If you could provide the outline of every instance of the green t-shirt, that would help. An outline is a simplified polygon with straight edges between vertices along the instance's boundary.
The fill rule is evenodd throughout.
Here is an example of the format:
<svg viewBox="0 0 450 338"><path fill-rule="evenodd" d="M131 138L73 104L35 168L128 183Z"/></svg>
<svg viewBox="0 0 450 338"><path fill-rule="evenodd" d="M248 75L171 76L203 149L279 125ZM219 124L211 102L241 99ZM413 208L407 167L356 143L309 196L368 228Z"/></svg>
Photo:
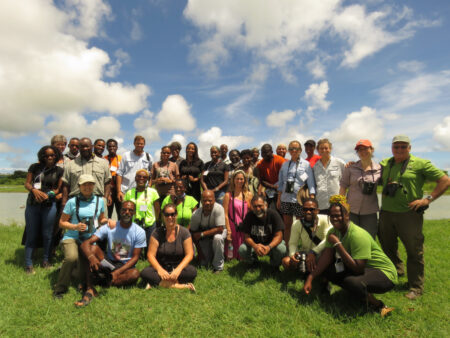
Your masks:
<svg viewBox="0 0 450 338"><path fill-rule="evenodd" d="M154 188L147 187L145 191L137 192L137 199L136 196L136 188L131 188L133 189L127 191L124 198L124 201L133 201L136 205L136 212L133 220L140 220L144 218L145 227L153 226L156 220L154 205L154 202L158 200L159 196L157 192Z"/></svg>
<svg viewBox="0 0 450 338"><path fill-rule="evenodd" d="M394 197L382 195L382 204L381 209L386 211L397 212L406 212L410 210L408 206L409 203L415 200L423 198L423 186L426 180L431 181L436 181L445 175L442 171L433 166L429 160L421 159L411 155L410 160L404 173L400 178L400 174L403 163L396 163L391 167L389 162L390 158L384 160L380 163L382 167L382 181L384 186L389 182L400 182L404 187L404 189L400 188L397 190Z"/></svg>
<svg viewBox="0 0 450 338"><path fill-rule="evenodd" d="M347 252L350 254L353 259L357 259L366 260L366 267L378 269L382 271L393 283L397 283L397 272L395 267L391 261L386 255L368 232L351 222L350 223L347 232L343 238L342 235L339 231L334 228L330 229L327 235L326 247L330 248L332 245L328 240L329 235L332 234L336 235L339 239Z"/></svg>
<svg viewBox="0 0 450 338"><path fill-rule="evenodd" d="M177 223L185 227L187 227L190 223L190 222L192 215L193 210L198 204L197 200L191 196L186 195L184 200L182 203L178 204L176 208L177 210ZM169 194L163 201L161 207L161 211L164 207L164 206L170 203L173 203Z"/></svg>

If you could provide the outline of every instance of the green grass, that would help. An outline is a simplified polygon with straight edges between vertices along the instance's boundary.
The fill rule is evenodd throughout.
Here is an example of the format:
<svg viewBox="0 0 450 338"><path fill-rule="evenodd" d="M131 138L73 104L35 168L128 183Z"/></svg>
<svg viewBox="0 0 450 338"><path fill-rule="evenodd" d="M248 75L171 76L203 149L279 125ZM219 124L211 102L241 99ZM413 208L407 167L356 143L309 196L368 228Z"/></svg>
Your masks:
<svg viewBox="0 0 450 338"><path fill-rule="evenodd" d="M0 193L9 192L28 192L25 188L23 184L19 185L6 185L0 184Z"/></svg>
<svg viewBox="0 0 450 338"><path fill-rule="evenodd" d="M248 271L245 265L235 262L227 263L225 270L221 275L213 275L210 271L200 270L195 283L198 293L192 294L184 290L153 289L145 292L140 286L124 289L99 289L100 295L85 309L76 309L72 303L81 297L73 287L62 300L52 300L51 287L57 277L57 270L47 271L37 267L35 276L27 276L23 271L24 248L19 245L23 228L15 226L0 226L0 295L4 305L0 309L0 336L106 336L230 336L269 336L273 337L304 336L357 336L370 337L409 336L445 337L450 333L449 282L450 278L448 232L450 220L425 221L426 293L416 301L409 301L403 295L406 291L404 277L392 292L378 296L387 304L396 308L393 314L384 319L373 313L366 313L361 305L351 300L347 293L334 286L331 297L321 296L317 293L307 296L302 293L302 283L281 272L273 277L265 261L260 269ZM148 266L146 262L139 262L138 269Z"/></svg>

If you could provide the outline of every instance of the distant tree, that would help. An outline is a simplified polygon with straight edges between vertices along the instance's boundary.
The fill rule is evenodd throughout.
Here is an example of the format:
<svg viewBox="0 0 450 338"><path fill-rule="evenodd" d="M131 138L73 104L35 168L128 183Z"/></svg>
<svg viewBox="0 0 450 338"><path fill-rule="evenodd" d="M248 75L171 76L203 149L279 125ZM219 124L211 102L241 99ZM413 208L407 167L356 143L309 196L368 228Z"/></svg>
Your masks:
<svg viewBox="0 0 450 338"><path fill-rule="evenodd" d="M10 177L14 179L19 178L26 178L27 174L27 172L25 171L19 170L15 170L17 171L14 171L12 175Z"/></svg>

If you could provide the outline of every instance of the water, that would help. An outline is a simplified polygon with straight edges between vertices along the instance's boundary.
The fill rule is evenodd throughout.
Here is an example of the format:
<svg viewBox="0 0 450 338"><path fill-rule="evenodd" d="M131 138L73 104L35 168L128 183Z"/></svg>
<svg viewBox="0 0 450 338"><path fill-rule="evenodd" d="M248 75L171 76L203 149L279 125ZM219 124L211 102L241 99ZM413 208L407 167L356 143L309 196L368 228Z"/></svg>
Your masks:
<svg viewBox="0 0 450 338"><path fill-rule="evenodd" d="M0 193L0 224L8 224L15 223L23 225L25 224L25 218L24 216L27 193ZM450 218L450 195L445 195L433 202L430 207L425 213L425 219L431 220L438 219Z"/></svg>

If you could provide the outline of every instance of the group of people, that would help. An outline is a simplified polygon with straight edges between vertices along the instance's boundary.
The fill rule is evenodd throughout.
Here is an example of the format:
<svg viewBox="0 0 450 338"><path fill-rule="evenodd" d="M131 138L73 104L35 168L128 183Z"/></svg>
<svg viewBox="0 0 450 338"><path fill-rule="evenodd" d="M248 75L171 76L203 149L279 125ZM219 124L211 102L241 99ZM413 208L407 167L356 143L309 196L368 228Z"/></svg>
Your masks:
<svg viewBox="0 0 450 338"><path fill-rule="evenodd" d="M53 295L60 299L67 291L75 271L84 296L75 305L84 307L97 295L95 285L116 286L133 285L141 277L147 289L155 286L195 290L194 283L197 271L191 260L197 255L197 266L211 267L216 275L223 271L225 260L238 259L253 265L257 263L259 257L270 256L270 265L277 272L281 264L285 270L295 271L304 281L304 292L310 294L313 279L317 279L322 292L329 292L329 282L339 285L384 315L391 310L372 294L388 292L406 271L397 253L397 237L404 243L408 257L407 268L409 291L405 296L412 300L423 294L424 276L423 245L423 213L430 203L444 193L450 185L448 176L428 161L411 155L410 139L404 135L396 135L392 141L392 157L377 163L373 160L374 148L370 140L359 140L354 147L359 161L347 163L331 155L332 145L329 139L309 140L304 143L306 158L301 158L302 144L296 140L277 146L275 155L270 144L265 144L260 148L228 151L227 145L210 147L211 160L205 163L199 158L197 145L191 141L185 148L186 159L180 156L182 148L178 142L162 147L159 161L154 162L152 156L144 151L145 138L139 135L134 138L134 150L118 155L118 143L113 139L92 141L88 138L70 138L68 152L64 154L67 142L63 135L55 135L49 144L38 151L38 162L30 166L25 186L30 192L27 202L24 240L26 273L34 274L32 251L42 243L44 250L42 266L49 269L52 252L59 241L65 254ZM436 186L428 196L422 197L424 181L436 181ZM135 266L140 257L145 257L150 265L139 272ZM382 186L381 209L378 204L377 186ZM117 220L111 219L115 208Z"/></svg>

